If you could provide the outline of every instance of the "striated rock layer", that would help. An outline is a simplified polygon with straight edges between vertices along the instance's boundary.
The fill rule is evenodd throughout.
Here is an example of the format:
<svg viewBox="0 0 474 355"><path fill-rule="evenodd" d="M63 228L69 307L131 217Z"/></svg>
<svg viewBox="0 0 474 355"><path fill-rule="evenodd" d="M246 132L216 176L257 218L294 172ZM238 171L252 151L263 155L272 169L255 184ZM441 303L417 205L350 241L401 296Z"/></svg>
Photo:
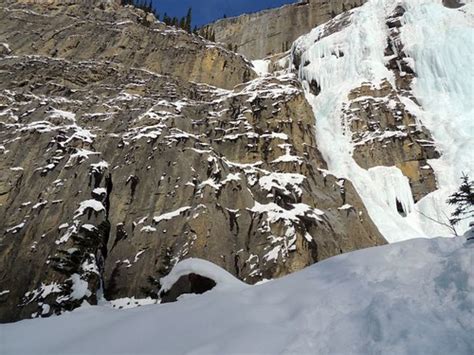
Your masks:
<svg viewBox="0 0 474 355"><path fill-rule="evenodd" d="M211 30L215 33L216 41L227 45L237 52L243 54L250 59L258 59L289 50L293 42L300 36L309 32L315 27L324 23L339 14L363 4L367 0L304 0L296 3L278 8L221 20L203 28L202 31Z"/></svg>
<svg viewBox="0 0 474 355"><path fill-rule="evenodd" d="M71 1L76 4L63 4L65 1L41 2L35 5L17 3L13 1L10 6L0 6L0 16L2 20L0 28L0 40L9 44L10 49L17 55L31 54L62 58L75 61L92 59L103 61L111 61L133 67L145 68L156 73L173 76L189 81L201 82L229 89L240 83L255 78L255 73L250 69L247 60L196 36L190 36L184 31L168 27L164 24L156 21L152 14L146 14L140 10L118 6L105 6L101 3L97 6L91 6L89 1Z"/></svg>
<svg viewBox="0 0 474 355"><path fill-rule="evenodd" d="M34 316L46 316L78 307L85 299L93 305L102 299L156 296L160 279L180 260L191 256L209 260L249 283L284 275L336 254L385 243L350 182L326 173L326 164L316 147L313 113L297 80L292 75L258 78L244 58L203 40L166 26L131 8L111 8L51 5L28 5L12 3L0 6L0 48L0 188L0 321L10 321Z"/></svg>

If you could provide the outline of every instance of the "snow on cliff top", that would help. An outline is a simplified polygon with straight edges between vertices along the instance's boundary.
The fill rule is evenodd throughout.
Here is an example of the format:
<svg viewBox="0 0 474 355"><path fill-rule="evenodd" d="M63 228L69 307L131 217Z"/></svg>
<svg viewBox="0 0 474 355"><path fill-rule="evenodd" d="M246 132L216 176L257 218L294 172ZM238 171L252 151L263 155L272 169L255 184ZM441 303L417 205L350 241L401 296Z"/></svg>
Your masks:
<svg viewBox="0 0 474 355"><path fill-rule="evenodd" d="M418 239L364 250L331 258L292 275L257 286L240 288L224 292L209 292L198 296L186 297L179 302L118 311L107 307L85 307L59 317L21 321L13 324L0 325L0 345L6 354L200 354L354 354L472 354L474 350L474 278L473 269L474 243L461 237L453 239ZM206 269L215 275L217 266Z"/></svg>

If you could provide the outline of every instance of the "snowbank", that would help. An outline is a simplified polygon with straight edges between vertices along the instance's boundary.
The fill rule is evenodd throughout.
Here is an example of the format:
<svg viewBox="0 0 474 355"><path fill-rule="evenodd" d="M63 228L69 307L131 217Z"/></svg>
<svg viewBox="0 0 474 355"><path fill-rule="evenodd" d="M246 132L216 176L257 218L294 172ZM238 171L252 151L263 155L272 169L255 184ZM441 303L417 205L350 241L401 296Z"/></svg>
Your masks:
<svg viewBox="0 0 474 355"><path fill-rule="evenodd" d="M332 258L289 276L254 287L237 288L229 293L211 292L174 303L144 306L138 308L119 311L106 307L86 307L60 317L30 320L0 326L0 342L3 352L7 354L179 354L428 354L472 354L474 350L474 275L472 271L474 250L474 243L462 238L440 239L420 239L364 250ZM217 267L190 260L187 266L182 262L180 269L207 271L214 277L229 280Z"/></svg>

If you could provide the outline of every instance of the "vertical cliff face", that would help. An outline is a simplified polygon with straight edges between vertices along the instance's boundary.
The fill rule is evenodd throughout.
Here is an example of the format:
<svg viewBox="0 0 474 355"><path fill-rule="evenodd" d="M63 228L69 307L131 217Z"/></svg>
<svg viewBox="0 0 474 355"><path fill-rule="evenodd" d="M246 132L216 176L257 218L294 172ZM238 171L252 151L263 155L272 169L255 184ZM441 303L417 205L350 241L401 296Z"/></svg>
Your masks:
<svg viewBox="0 0 474 355"><path fill-rule="evenodd" d="M209 260L249 283L284 275L336 254L385 243L351 183L327 173L327 165L318 150L314 129L315 116L295 75L258 77L244 58L200 38L164 25L132 8L87 7L50 2L35 5L10 2L0 5L0 216L0 320L8 321L35 316L47 316L77 307L85 300L94 305L103 296L109 300L126 297L142 298L156 293L159 280L180 260L193 256Z"/></svg>
<svg viewBox="0 0 474 355"><path fill-rule="evenodd" d="M293 42L300 36L309 32L317 26L324 23L341 13L363 4L367 0L306 0L279 8L227 19L220 20L204 28L203 32L207 29L214 31L217 42L223 43L240 53L251 59L257 59L289 50Z"/></svg>
<svg viewBox="0 0 474 355"><path fill-rule="evenodd" d="M212 43L190 35L181 30L177 30L155 20L154 16L137 9L127 8L105 0L96 2L72 0L42 1L37 2L26 0L22 2L12 1L0 7L0 15L2 19L0 34L2 42L8 43L9 49L16 55L38 55L77 61L93 60L120 63L129 67L143 68L160 74L174 76L186 80L205 83L228 89L256 77L247 60Z"/></svg>

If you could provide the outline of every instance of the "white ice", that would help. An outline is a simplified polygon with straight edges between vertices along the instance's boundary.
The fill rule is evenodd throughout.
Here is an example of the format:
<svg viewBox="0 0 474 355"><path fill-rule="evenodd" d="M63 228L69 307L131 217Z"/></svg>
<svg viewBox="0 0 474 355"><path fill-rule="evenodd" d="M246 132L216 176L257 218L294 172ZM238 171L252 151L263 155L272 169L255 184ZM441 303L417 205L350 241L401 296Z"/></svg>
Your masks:
<svg viewBox="0 0 474 355"><path fill-rule="evenodd" d="M450 193L454 192L460 183L461 171L473 176L474 126L474 67L472 57L474 45L473 5L469 4L459 9L450 9L443 6L440 0L415 0L411 1L369 0L365 5L354 10L351 16L350 25L320 40L325 26L320 26L294 43L293 52L301 54L301 62L307 64L300 67L299 76L307 90L307 97L315 112L318 147L326 160L330 171L337 176L350 179L361 196L373 221L388 241L393 242L416 237L447 236L452 234L452 230L432 220L446 222L450 209L445 202ZM411 190L399 169L395 167L366 170L357 165L352 157L353 147L351 135L341 123L341 109L350 91L367 81L377 85L386 79L393 83L394 79L393 73L385 67L384 50L387 44L387 32L386 19L400 3L408 10L404 16L401 37L407 53L414 60L417 76L413 88L414 93L423 106L416 113L421 122L432 131L436 146L443 155L441 159L430 162L435 171L439 189L414 205L409 197ZM314 96L308 91L308 84L314 78L321 87L321 94ZM403 204L409 214L405 217L396 211L396 198ZM415 109L413 102L408 108ZM468 227L466 223L459 232ZM340 52L345 55L333 55Z"/></svg>

